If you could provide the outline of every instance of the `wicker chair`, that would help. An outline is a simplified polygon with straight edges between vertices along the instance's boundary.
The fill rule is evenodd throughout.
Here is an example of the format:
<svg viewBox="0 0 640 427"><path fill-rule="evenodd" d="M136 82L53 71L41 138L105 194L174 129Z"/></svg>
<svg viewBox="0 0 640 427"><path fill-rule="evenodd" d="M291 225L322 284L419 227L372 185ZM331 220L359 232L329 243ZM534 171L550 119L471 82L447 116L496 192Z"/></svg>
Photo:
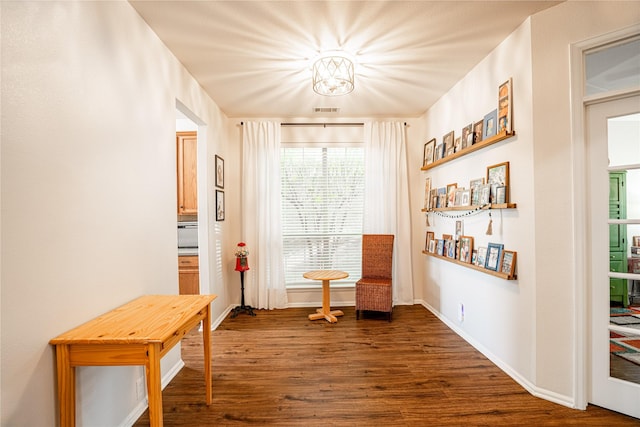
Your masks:
<svg viewBox="0 0 640 427"><path fill-rule="evenodd" d="M355 307L356 313L356 318L359 319L360 311L376 311L388 313L388 320L391 321L392 310L393 306L392 293L392 277L393 249L394 235L371 234L362 236L362 277L356 283L355 289L356 299Z"/></svg>

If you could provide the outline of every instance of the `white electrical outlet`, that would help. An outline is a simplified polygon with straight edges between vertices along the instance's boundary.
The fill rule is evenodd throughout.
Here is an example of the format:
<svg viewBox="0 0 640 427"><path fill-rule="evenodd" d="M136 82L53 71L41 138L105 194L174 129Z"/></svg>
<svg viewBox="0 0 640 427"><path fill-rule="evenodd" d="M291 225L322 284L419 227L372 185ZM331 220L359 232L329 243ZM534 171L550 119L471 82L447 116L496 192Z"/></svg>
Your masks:
<svg viewBox="0 0 640 427"><path fill-rule="evenodd" d="M460 323L464 322L464 314L465 316L464 309L464 305L463 303L459 303L458 318L458 319Z"/></svg>
<svg viewBox="0 0 640 427"><path fill-rule="evenodd" d="M136 394L137 400L142 400L145 396L145 389L144 380L142 377L137 379L136 384Z"/></svg>

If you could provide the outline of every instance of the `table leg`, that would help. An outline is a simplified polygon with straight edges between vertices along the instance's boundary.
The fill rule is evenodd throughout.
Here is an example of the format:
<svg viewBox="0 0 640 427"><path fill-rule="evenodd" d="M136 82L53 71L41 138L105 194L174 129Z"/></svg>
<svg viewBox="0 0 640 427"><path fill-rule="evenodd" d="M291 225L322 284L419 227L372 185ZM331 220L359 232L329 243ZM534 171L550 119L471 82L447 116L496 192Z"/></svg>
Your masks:
<svg viewBox="0 0 640 427"><path fill-rule="evenodd" d="M330 280L323 280L322 283L323 300L321 309L316 309L317 313L311 314L308 316L310 320L316 320L324 318L331 323L336 323L337 321L336 316L341 316L344 314L341 310L337 310L331 311L330 306Z"/></svg>
<svg viewBox="0 0 640 427"><path fill-rule="evenodd" d="M204 360L206 392L206 399L207 405L212 405L212 395L211 350L211 308L208 304L205 317L202 322L203 332Z"/></svg>
<svg viewBox="0 0 640 427"><path fill-rule="evenodd" d="M59 415L61 427L70 427L75 426L75 367L71 366L69 354L70 349L68 344L60 344L56 346L57 378L57 385L59 405L60 414Z"/></svg>
<svg viewBox="0 0 640 427"><path fill-rule="evenodd" d="M147 387L149 406L149 418L151 427L161 427L163 423L162 392L161 385L161 376L160 359L161 343L151 343L147 346L148 352L148 356L146 366L146 373Z"/></svg>

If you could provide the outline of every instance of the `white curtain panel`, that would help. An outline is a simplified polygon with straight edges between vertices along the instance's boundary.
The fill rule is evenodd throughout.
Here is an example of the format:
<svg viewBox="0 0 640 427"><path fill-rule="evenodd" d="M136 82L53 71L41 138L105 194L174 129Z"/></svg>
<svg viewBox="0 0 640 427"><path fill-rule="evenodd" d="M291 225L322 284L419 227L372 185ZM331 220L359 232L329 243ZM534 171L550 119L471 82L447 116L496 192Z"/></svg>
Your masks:
<svg viewBox="0 0 640 427"><path fill-rule="evenodd" d="M247 303L255 308L264 309L285 308L287 304L287 296L285 282L281 225L281 185L280 162L280 124L275 122L246 122L243 126L243 175L242 210L243 240L249 248L249 263L250 269L245 276L245 296Z"/></svg>
<svg viewBox="0 0 640 427"><path fill-rule="evenodd" d="M363 230L365 234L394 234L393 293L394 304L405 305L414 303L413 290L410 215L405 129L403 122L371 122L365 124L365 178L364 217Z"/></svg>

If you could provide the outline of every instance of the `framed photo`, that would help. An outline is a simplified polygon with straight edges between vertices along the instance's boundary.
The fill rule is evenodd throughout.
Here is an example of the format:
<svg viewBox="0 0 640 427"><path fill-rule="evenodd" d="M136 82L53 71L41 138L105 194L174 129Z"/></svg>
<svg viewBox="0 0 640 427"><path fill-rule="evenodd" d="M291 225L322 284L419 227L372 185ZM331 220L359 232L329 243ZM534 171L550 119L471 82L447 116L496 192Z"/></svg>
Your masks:
<svg viewBox="0 0 640 427"><path fill-rule="evenodd" d="M437 240L436 249L436 254L442 256L444 256L444 241L443 239L439 239Z"/></svg>
<svg viewBox="0 0 640 427"><path fill-rule="evenodd" d="M464 188L457 188L455 192L454 206L462 206L461 202L462 198L462 194L464 190Z"/></svg>
<svg viewBox="0 0 640 427"><path fill-rule="evenodd" d="M451 131L443 136L443 157L446 157L454 153L455 150L454 145L454 131Z"/></svg>
<svg viewBox="0 0 640 427"><path fill-rule="evenodd" d="M437 190L438 191L437 208L445 208L447 205L447 189L446 187L442 187Z"/></svg>
<svg viewBox="0 0 640 427"><path fill-rule="evenodd" d="M478 192L479 190L479 205L482 206L486 205L490 203L490 190L491 188L489 184L485 184L481 186L480 186Z"/></svg>
<svg viewBox="0 0 640 427"><path fill-rule="evenodd" d="M451 207L455 206L455 195L457 188L457 183L452 183L454 184L448 184L446 188L447 193L447 197L446 206L440 206L443 207Z"/></svg>
<svg viewBox="0 0 640 427"><path fill-rule="evenodd" d="M455 241L451 239L452 240L446 240L444 244L445 246L446 255L445 256L449 258L456 258L456 243Z"/></svg>
<svg viewBox="0 0 640 427"><path fill-rule="evenodd" d="M471 264L476 265L477 265L477 250L474 249L472 252L472 257Z"/></svg>
<svg viewBox="0 0 640 427"><path fill-rule="evenodd" d="M500 272L507 274L509 277L513 277L515 273L516 257L517 253L514 251L510 251L504 250L500 270Z"/></svg>
<svg viewBox="0 0 640 427"><path fill-rule="evenodd" d="M222 188L223 190L224 186L224 159L220 157L217 155L215 155L215 168L216 172L215 183L216 187Z"/></svg>
<svg viewBox="0 0 640 427"><path fill-rule="evenodd" d="M471 190L469 189L463 189L463 190L459 192L461 193L460 200L460 206L470 206L471 202Z"/></svg>
<svg viewBox="0 0 640 427"><path fill-rule="evenodd" d="M490 185L490 203L497 203L497 187L505 186L505 199L504 203L508 203L509 199L507 190L509 185L509 162L502 163L487 167L487 184Z"/></svg>
<svg viewBox="0 0 640 427"><path fill-rule="evenodd" d="M435 161L439 160L443 158L444 150L444 144L440 143L442 144L437 144L436 147L435 151L434 160Z"/></svg>
<svg viewBox="0 0 640 427"><path fill-rule="evenodd" d="M436 139L434 138L424 144L423 162L423 166L426 166L434 162L434 155L436 144Z"/></svg>
<svg viewBox="0 0 640 427"><path fill-rule="evenodd" d="M494 110L486 115L485 116L483 122L483 140L496 135L497 121L497 110Z"/></svg>
<svg viewBox="0 0 640 427"><path fill-rule="evenodd" d="M456 221L455 236L455 240L459 240L461 237L463 233L463 222L462 220L458 220Z"/></svg>
<svg viewBox="0 0 640 427"><path fill-rule="evenodd" d="M442 236L443 240L452 240L453 238L454 237L450 234L443 234Z"/></svg>
<svg viewBox="0 0 640 427"><path fill-rule="evenodd" d="M479 247L477 250L477 260L476 265L483 267L485 266L486 262L487 247Z"/></svg>
<svg viewBox="0 0 640 427"><path fill-rule="evenodd" d="M502 131L512 132L512 80L510 77L508 80L499 86L498 93L499 93L498 100L498 132L504 132Z"/></svg>
<svg viewBox="0 0 640 427"><path fill-rule="evenodd" d="M430 240L428 245L428 249L427 249L429 253L435 253L437 241L435 239L431 239L433 240Z"/></svg>
<svg viewBox="0 0 640 427"><path fill-rule="evenodd" d="M473 124L469 124L462 129L461 144L461 148L463 149L469 146L473 145L474 138L473 129Z"/></svg>
<svg viewBox="0 0 640 427"><path fill-rule="evenodd" d="M497 187L496 188L496 203L501 204L507 203L506 202L506 186L499 186Z"/></svg>
<svg viewBox="0 0 640 427"><path fill-rule="evenodd" d="M463 146L462 145L462 141L461 137L456 137L454 143L454 152L458 152L462 150Z"/></svg>
<svg viewBox="0 0 640 427"><path fill-rule="evenodd" d="M460 249L459 260L466 263L471 263L473 250L473 237L467 236L462 236L460 239Z"/></svg>
<svg viewBox="0 0 640 427"><path fill-rule="evenodd" d="M436 208L437 207L438 197L437 193L438 189L434 188L432 188L430 192L430 205L429 210L432 210Z"/></svg>
<svg viewBox="0 0 640 427"><path fill-rule="evenodd" d="M503 244L489 243L487 249L485 268L489 270L495 271L499 271L500 265L501 265L502 257Z"/></svg>
<svg viewBox="0 0 640 427"><path fill-rule="evenodd" d="M480 204L480 188L484 183L484 178L479 178L470 181L470 194L471 198L470 203L471 205L476 206Z"/></svg>
<svg viewBox="0 0 640 427"><path fill-rule="evenodd" d="M219 190L216 190L216 221L224 221L225 217L225 205L224 192Z"/></svg>
<svg viewBox="0 0 640 427"><path fill-rule="evenodd" d="M434 233L430 231L426 232L425 251L429 251L429 246L431 241L433 241L434 237Z"/></svg>
<svg viewBox="0 0 640 427"><path fill-rule="evenodd" d="M477 143L483 140L483 126L484 120L479 120L481 121L476 122L473 127L473 134L474 132L473 139L473 144Z"/></svg>
<svg viewBox="0 0 640 427"><path fill-rule="evenodd" d="M424 209L430 209L430 203L431 183L431 178L427 177L425 181L424 205Z"/></svg>

